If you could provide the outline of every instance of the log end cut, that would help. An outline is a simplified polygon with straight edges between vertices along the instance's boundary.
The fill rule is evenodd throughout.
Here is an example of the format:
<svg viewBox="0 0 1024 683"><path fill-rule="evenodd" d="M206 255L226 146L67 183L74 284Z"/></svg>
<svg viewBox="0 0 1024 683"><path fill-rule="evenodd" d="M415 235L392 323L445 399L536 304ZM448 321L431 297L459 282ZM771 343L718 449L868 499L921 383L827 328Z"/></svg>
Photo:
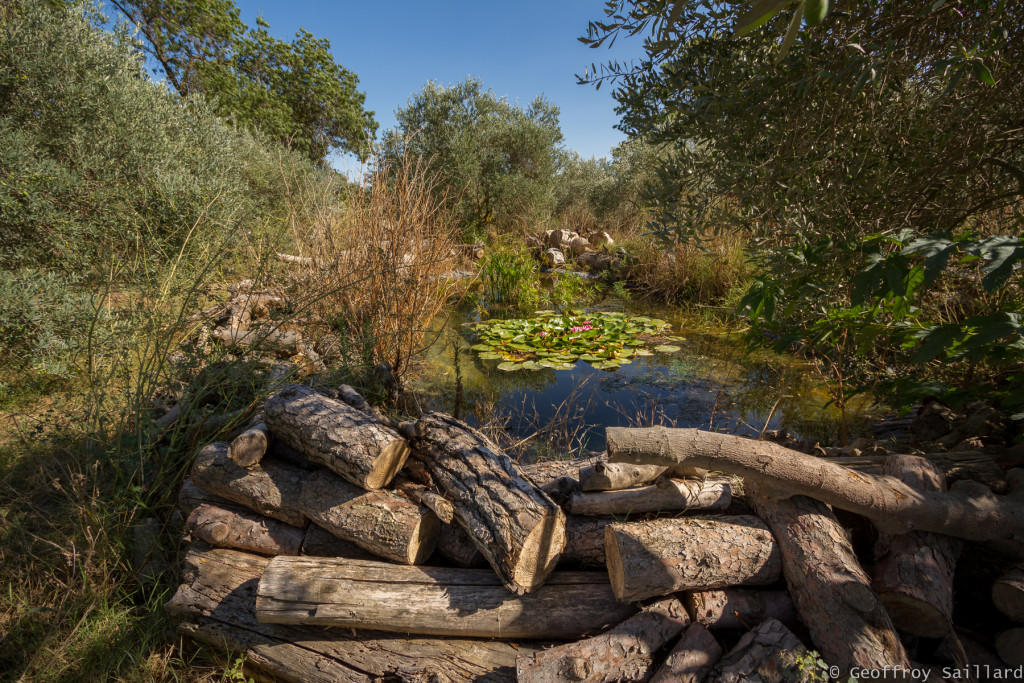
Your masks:
<svg viewBox="0 0 1024 683"><path fill-rule="evenodd" d="M545 516L528 534L511 572L513 582L527 593L542 585L555 568L565 547L566 537L565 527L566 519L564 513L557 509Z"/></svg>
<svg viewBox="0 0 1024 683"><path fill-rule="evenodd" d="M396 440L388 443L382 448L377 456L373 461L370 472L366 475L364 486L370 490L379 490L388 485L405 464L410 452L409 444L403 440Z"/></svg>

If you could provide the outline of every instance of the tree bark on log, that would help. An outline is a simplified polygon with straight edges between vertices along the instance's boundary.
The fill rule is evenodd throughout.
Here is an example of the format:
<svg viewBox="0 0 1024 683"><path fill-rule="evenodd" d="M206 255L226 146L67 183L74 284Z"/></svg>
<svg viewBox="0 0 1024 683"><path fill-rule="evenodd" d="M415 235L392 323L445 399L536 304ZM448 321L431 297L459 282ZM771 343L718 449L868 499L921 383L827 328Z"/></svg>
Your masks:
<svg viewBox="0 0 1024 683"><path fill-rule="evenodd" d="M442 496L432 491L425 486L400 475L392 481L393 489L410 499L428 507L445 525L450 525L454 520L455 513L454 506Z"/></svg>
<svg viewBox="0 0 1024 683"><path fill-rule="evenodd" d="M795 607L788 593L781 590L753 590L730 588L722 590L694 591L686 594L683 600L693 621L710 629L723 629L750 630L766 619L773 618L789 626L795 625L799 620Z"/></svg>
<svg viewBox="0 0 1024 683"><path fill-rule="evenodd" d="M930 531L973 540L1014 539L1018 545L1024 537L1024 503L1009 496L1001 499L995 496L982 500L952 492L920 492L893 478L857 472L822 459L787 449L774 443L692 429L673 429L656 427L647 429L607 428L610 461L668 465L683 463L736 474L760 486L775 499L801 494L867 517L883 532L896 534L913 530Z"/></svg>
<svg viewBox="0 0 1024 683"><path fill-rule="evenodd" d="M995 493L1005 493L1007 488L1004 474L993 456L981 450L971 450L934 453L927 453L918 457L924 457L937 466L943 473L948 483L960 480L972 480L989 486ZM829 462L862 472L873 474L882 474L882 467L888 456L883 455L879 456L862 455L856 456L827 457Z"/></svg>
<svg viewBox="0 0 1024 683"><path fill-rule="evenodd" d="M712 634L700 623L691 623L677 644L669 654L662 666L651 679L649 683L701 683L722 655L722 648Z"/></svg>
<svg viewBox="0 0 1024 683"><path fill-rule="evenodd" d="M637 465L621 463L611 463L600 461L593 465L580 468L578 480L583 491L615 491L643 485L653 482L667 470L666 466L651 465Z"/></svg>
<svg viewBox="0 0 1024 683"><path fill-rule="evenodd" d="M598 463L607 461L607 453L564 460L547 460L539 462L518 465L522 474L540 488L545 489L554 484L563 477L568 477L578 480L579 474L582 469L593 466Z"/></svg>
<svg viewBox="0 0 1024 683"><path fill-rule="evenodd" d="M738 585L766 585L776 582L781 575L782 561L778 547L765 523L753 516L741 515L732 517L702 518L656 519L650 521L612 524L606 527L605 549L607 566L614 594L621 601L635 601L679 591L710 589Z"/></svg>
<svg viewBox="0 0 1024 683"><path fill-rule="evenodd" d="M205 447L197 457L191 471L192 480L204 490L260 513L291 525L304 528L307 522L301 511L302 471L268 460L250 469L241 467L228 457L228 443L216 442Z"/></svg>
<svg viewBox="0 0 1024 683"><path fill-rule="evenodd" d="M757 513L773 531L782 554L783 569L792 599L817 648L825 660L847 672L853 667L881 670L887 666L909 666L909 661L888 614L859 563L846 535L825 503L801 496L775 501L767 498L748 482L748 498Z"/></svg>
<svg viewBox="0 0 1024 683"><path fill-rule="evenodd" d="M680 634L690 621L684 609L677 599L667 599L653 604L605 633L582 641L563 645L533 654L520 656L517 660L518 682L523 683L560 683L566 681L578 681L582 683L609 683L644 680L649 676L653 667L653 655L665 644Z"/></svg>
<svg viewBox="0 0 1024 683"><path fill-rule="evenodd" d="M999 634L995 642L996 650L1000 657L1004 662L1012 667L1019 667L1024 666L1024 628L1014 628Z"/></svg>
<svg viewBox="0 0 1024 683"><path fill-rule="evenodd" d="M419 419L416 426L418 436L412 441L416 459L424 464L433 484L455 507L456 518L508 588L518 593L530 592L540 586L554 569L565 544L565 515L546 494L524 478L507 456L485 436L450 416L439 413L429 413Z"/></svg>
<svg viewBox="0 0 1024 683"><path fill-rule="evenodd" d="M339 538L313 522L308 526L302 542L301 554L306 556L323 557L340 557L349 559L378 561L379 556L364 549L352 542Z"/></svg>
<svg viewBox="0 0 1024 683"><path fill-rule="evenodd" d="M784 669L794 664L796 656L806 652L804 645L780 621L768 619L746 634L713 669L711 676L716 683L767 683L784 680Z"/></svg>
<svg viewBox="0 0 1024 683"><path fill-rule="evenodd" d="M515 683L515 657L534 648L526 644L513 645L497 641L405 637L368 631L332 630L260 623L256 620L255 605L257 586L268 559L230 550L205 550L193 548L186 557L186 580L166 607L168 612L184 620L179 627L179 632L223 652L227 650L245 654L247 674L290 683L375 683L387 680L464 683L476 682Z"/></svg>
<svg viewBox="0 0 1024 683"><path fill-rule="evenodd" d="M193 538L204 542L213 547L234 549L271 556L282 555L296 555L300 553L305 530L252 512L238 512L208 504L202 504L192 511L185 523L185 531Z"/></svg>
<svg viewBox="0 0 1024 683"><path fill-rule="evenodd" d="M437 544L437 549L441 556L458 567L465 568L479 568L488 566L487 560L459 524L444 524L441 528Z"/></svg>
<svg viewBox="0 0 1024 683"><path fill-rule="evenodd" d="M209 504L236 512L248 512L249 509L226 499L207 492L195 484L190 476L186 476L179 490L178 501L178 508L186 518L198 507L203 504Z"/></svg>
<svg viewBox="0 0 1024 683"><path fill-rule="evenodd" d="M240 327L221 327L212 331L211 336L229 347L242 346L285 352L287 354L292 354L301 350L301 335L297 332L289 330L269 329L247 329Z"/></svg>
<svg viewBox="0 0 1024 683"><path fill-rule="evenodd" d="M270 563L260 583L256 614L261 622L361 628L400 633L469 637L570 639L593 633L636 612L632 605L618 604L611 593L606 573L597 572L559 572L552 575L547 583L529 594L519 596L509 593L491 570L416 567L332 558L276 558Z"/></svg>
<svg viewBox="0 0 1024 683"><path fill-rule="evenodd" d="M953 578L956 561L962 544L958 539L930 532L911 531L905 534L881 534L876 542L874 553L876 560L873 573L873 585L893 622L900 630L913 635L930 638L942 638L952 627L953 595ZM892 455L883 464L882 474L894 477L916 490L929 491L943 491L946 487L942 471L927 459L908 455Z"/></svg>
<svg viewBox="0 0 1024 683"><path fill-rule="evenodd" d="M440 526L437 516L427 508L389 491L375 491L367 492L322 469L305 477L301 498L303 514L318 525L339 537L352 542L381 557L404 564L419 564L427 560L435 549Z"/></svg>
<svg viewBox="0 0 1024 683"><path fill-rule="evenodd" d="M566 521L566 546L560 559L561 563L588 568L606 568L605 543L605 528L610 524L620 520L614 517L585 517L569 515Z"/></svg>
<svg viewBox="0 0 1024 683"><path fill-rule="evenodd" d="M574 494L570 500L569 509L573 515L617 515L685 511L713 512L727 509L731 502L731 485L727 479L673 479L662 477L655 484L631 489Z"/></svg>
<svg viewBox="0 0 1024 683"><path fill-rule="evenodd" d="M289 385L267 399L264 407L266 423L275 436L306 455L312 461L323 465L353 483L369 490L379 490L388 484L405 462L409 452L408 444L397 432L383 425L371 416L300 385Z"/></svg>
<svg viewBox="0 0 1024 683"><path fill-rule="evenodd" d="M248 468L259 463L266 453L271 439L269 431L265 423L260 421L248 428L229 443L228 456L240 466Z"/></svg>
<svg viewBox="0 0 1024 683"><path fill-rule="evenodd" d="M993 604L1006 616L1017 623L1024 623L1024 564L1018 564L1008 568L992 585L992 596Z"/></svg>

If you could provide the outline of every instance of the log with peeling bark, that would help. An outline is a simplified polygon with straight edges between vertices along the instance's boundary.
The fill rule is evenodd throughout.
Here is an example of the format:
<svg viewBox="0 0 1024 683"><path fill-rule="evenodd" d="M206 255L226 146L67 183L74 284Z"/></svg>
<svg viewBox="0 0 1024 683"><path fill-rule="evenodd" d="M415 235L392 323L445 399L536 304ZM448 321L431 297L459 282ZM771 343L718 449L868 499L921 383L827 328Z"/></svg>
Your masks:
<svg viewBox="0 0 1024 683"><path fill-rule="evenodd" d="M749 630L766 619L773 618L789 626L797 624L799 619L794 604L786 591L727 588L728 589L688 592L683 599L692 619L710 629L724 629Z"/></svg>
<svg viewBox="0 0 1024 683"><path fill-rule="evenodd" d="M662 476L653 485L621 490L581 493L573 495L569 503L569 511L575 515L618 515L684 511L707 512L727 510L731 502L731 486L729 480L723 478L713 479L672 479Z"/></svg>
<svg viewBox="0 0 1024 683"><path fill-rule="evenodd" d="M650 680L650 683L700 683L722 655L722 648L712 634L703 625L691 622L660 668Z"/></svg>
<svg viewBox="0 0 1024 683"><path fill-rule="evenodd" d="M486 567L488 564L486 559L459 524L444 524L441 528L437 543L437 550L442 557L458 567L465 568L477 568Z"/></svg>
<svg viewBox="0 0 1024 683"><path fill-rule="evenodd" d="M555 567L565 544L565 514L546 494L525 478L501 449L482 434L450 416L439 413L427 413L416 424L417 436L412 443L416 459L424 465L435 488L454 504L456 518L508 588L518 593L530 592L541 586Z"/></svg>
<svg viewBox="0 0 1024 683"><path fill-rule="evenodd" d="M806 649L799 639L780 622L769 618L743 636L737 644L720 660L711 673L711 680L723 683L748 683L762 681L783 681L786 667L794 666L797 656L806 653Z"/></svg>
<svg viewBox="0 0 1024 683"><path fill-rule="evenodd" d="M999 634L996 639L995 644L996 649L1000 657L1004 662L1012 667L1024 667L1024 628L1014 628Z"/></svg>
<svg viewBox="0 0 1024 683"><path fill-rule="evenodd" d="M228 450L228 456L241 466L247 468L259 463L267 452L271 438L268 428L260 415L260 420L249 425L247 429L231 441Z"/></svg>
<svg viewBox="0 0 1024 683"><path fill-rule="evenodd" d="M302 541L301 555L320 557L339 557L362 560L377 560L379 556L362 548L353 542L339 538L316 524L312 523L307 528Z"/></svg>
<svg viewBox="0 0 1024 683"><path fill-rule="evenodd" d="M611 516L603 517L588 517L569 515L566 521L566 546L560 560L564 564L581 567L592 568L606 568L605 547L605 529L609 524L622 520Z"/></svg>
<svg viewBox="0 0 1024 683"><path fill-rule="evenodd" d="M266 423L276 437L305 454L312 461L323 465L355 484L369 490L377 490L386 486L404 464L409 452L408 444L399 434L364 412L356 410L343 402L334 400L301 385L289 385L267 399L264 407Z"/></svg>
<svg viewBox="0 0 1024 683"><path fill-rule="evenodd" d="M1024 623L1024 564L1016 564L1005 570L993 584L992 589L992 600L994 605L1007 617L1018 623Z"/></svg>
<svg viewBox="0 0 1024 683"><path fill-rule="evenodd" d="M611 463L599 461L593 465L580 468L578 478L582 491L615 491L643 485L653 482L668 469L664 466L652 465L639 465L623 463Z"/></svg>
<svg viewBox="0 0 1024 683"><path fill-rule="evenodd" d="M604 572L556 572L545 585L521 597L509 592L490 569L459 569L436 567L417 567L335 558L278 557L270 563L260 583L256 614L261 622L349 627L403 633L468 637L571 639L593 633L630 616L636 609L615 601Z"/></svg>
<svg viewBox="0 0 1024 683"><path fill-rule="evenodd" d="M197 457L191 471L192 481L206 491L252 510L294 526L305 527L307 522L301 511L301 499L303 472L295 468L266 459L254 468L243 468L228 457L228 443L216 442L205 447Z"/></svg>
<svg viewBox="0 0 1024 683"><path fill-rule="evenodd" d="M432 511L402 496L386 491L367 492L327 471L321 470L304 477L301 500L303 514L313 522L339 537L350 541L383 558L406 564L421 564L434 552L441 523Z"/></svg>
<svg viewBox="0 0 1024 683"><path fill-rule="evenodd" d="M874 548L875 560L873 575L873 585L895 625L904 632L921 637L938 638L945 636L952 626L953 596L953 575L962 542L949 536L928 532L912 531L904 534L880 534ZM882 474L894 477L916 490L927 491L942 491L946 489L945 477L938 467L925 458L907 455L893 455L888 458L882 468Z"/></svg>
<svg viewBox="0 0 1024 683"><path fill-rule="evenodd" d="M193 510L186 521L185 530L193 539L202 541L214 547L235 549L272 556L279 555L298 555L301 549L305 530L252 512L240 512L208 504L202 504Z"/></svg>
<svg viewBox="0 0 1024 683"><path fill-rule="evenodd" d="M909 660L889 616L861 566L844 531L826 504L800 495L777 501L768 498L748 482L747 497L757 513L773 531L782 554L784 573L791 597L816 647L826 661L846 672L855 667L877 670L895 666L909 667Z"/></svg>
<svg viewBox="0 0 1024 683"><path fill-rule="evenodd" d="M615 596L622 601L635 601L679 591L710 589L738 585L766 585L776 582L780 577L782 565L779 549L768 527L759 519L748 514L728 517L664 519L611 524L606 527L605 551L608 570Z"/></svg>
<svg viewBox="0 0 1024 683"><path fill-rule="evenodd" d="M607 453L599 453L599 454L569 459L557 460L549 460L519 465L521 471L525 476L539 487L545 490L563 477L569 477L577 480L580 470L607 461Z"/></svg>
<svg viewBox="0 0 1024 683"><path fill-rule="evenodd" d="M858 472L823 459L797 452L767 441L756 441L737 436L696 430L655 427L645 429L607 428L607 437L610 461L670 465L684 463L739 475L761 486L775 498L804 495L869 518L883 533L904 533L911 530L930 531L973 540L1010 539L1019 546L1024 534L1024 502L1011 496L983 498L952 492L919 492L894 478Z"/></svg>
<svg viewBox="0 0 1024 683"><path fill-rule="evenodd" d="M526 644L513 645L498 641L434 638L384 633L258 623L255 614L256 589L268 558L235 551L192 548L186 558L186 580L165 608L181 621L178 629L181 634L210 645L213 653L234 652L244 655L247 676L291 683L371 683L388 680L461 683L488 681L495 683L515 683L515 656L533 648Z"/></svg>
<svg viewBox="0 0 1024 683"><path fill-rule="evenodd" d="M582 683L614 683L618 681L645 680L652 672L655 653L664 645L678 636L689 623L686 611L678 600L671 598L653 604L605 633L577 642L563 645L533 654L520 656L517 660L517 674L519 683L559 683L565 681L578 681Z"/></svg>

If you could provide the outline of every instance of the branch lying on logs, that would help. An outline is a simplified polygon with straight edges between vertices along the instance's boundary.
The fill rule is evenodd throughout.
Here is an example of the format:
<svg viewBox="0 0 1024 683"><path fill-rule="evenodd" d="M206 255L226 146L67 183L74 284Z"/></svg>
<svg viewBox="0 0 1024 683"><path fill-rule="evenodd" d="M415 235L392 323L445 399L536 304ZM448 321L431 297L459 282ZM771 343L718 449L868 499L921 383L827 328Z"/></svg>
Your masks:
<svg viewBox="0 0 1024 683"><path fill-rule="evenodd" d="M651 465L637 465L599 461L592 465L579 468L579 480L581 491L616 491L653 482L664 473L667 468L663 466Z"/></svg>
<svg viewBox="0 0 1024 683"><path fill-rule="evenodd" d="M531 593L519 597L509 592L491 570L416 567L332 558L278 557L271 561L260 583L256 611L260 622L352 627L400 633L472 637L570 639L593 633L629 617L636 608L618 603L612 595L605 572L559 572L550 576L548 582Z"/></svg>
<svg viewBox="0 0 1024 683"><path fill-rule="evenodd" d="M573 494L569 504L570 513L578 515L614 515L685 511L711 512L726 510L731 502L731 487L728 479L672 479L661 476L654 485L622 490Z"/></svg>
<svg viewBox="0 0 1024 683"><path fill-rule="evenodd" d="M204 503L193 510L186 521L185 529L193 538L220 548L230 548L267 555L299 555L305 534L303 529L250 512L238 512Z"/></svg>
<svg viewBox="0 0 1024 683"><path fill-rule="evenodd" d="M680 634L690 621L685 610L677 599L667 599L653 604L605 633L585 640L560 646L517 658L517 674L519 683L560 683L564 681L578 681L582 683L615 683L619 681L637 681L647 679L653 667L653 655L665 644Z"/></svg>
<svg viewBox="0 0 1024 683"><path fill-rule="evenodd" d="M769 442L692 429L672 429L661 427L638 429L609 427L607 433L610 461L666 465L685 463L738 475L761 486L765 493L775 498L805 495L868 518L884 533L902 533L915 529L975 540L1013 539L1018 545L1024 540L1024 502L1008 497L981 498L949 492L920 492L893 478L858 472Z"/></svg>
<svg viewBox="0 0 1024 683"><path fill-rule="evenodd" d="M563 460L549 460L519 465L521 473L542 489L546 490L560 479L566 477L577 479L581 471L588 467L592 467L599 463L606 462L607 458L606 452L595 455Z"/></svg>
<svg viewBox="0 0 1024 683"><path fill-rule="evenodd" d="M313 259L309 257L304 257L282 253L277 252L276 255L277 260L288 263L309 266L313 266Z"/></svg>
<svg viewBox="0 0 1024 683"><path fill-rule="evenodd" d="M698 623L692 623L669 654L662 666L649 683L702 683L707 671L721 658L722 650L716 639L705 627Z"/></svg>
<svg viewBox="0 0 1024 683"><path fill-rule="evenodd" d="M679 591L709 589L737 585L768 585L779 579L783 567L776 543L764 522L752 515L739 516L708 518L657 519L644 522L619 523L607 525L605 544L606 560L613 591L620 601L635 601Z"/></svg>
<svg viewBox="0 0 1024 683"><path fill-rule="evenodd" d="M794 625L799 621L796 609L788 593L783 590L758 590L734 588L727 588L722 590L695 591L687 593L684 597L684 602L694 622L711 629L724 629L749 630L766 619L773 618L789 626Z"/></svg>

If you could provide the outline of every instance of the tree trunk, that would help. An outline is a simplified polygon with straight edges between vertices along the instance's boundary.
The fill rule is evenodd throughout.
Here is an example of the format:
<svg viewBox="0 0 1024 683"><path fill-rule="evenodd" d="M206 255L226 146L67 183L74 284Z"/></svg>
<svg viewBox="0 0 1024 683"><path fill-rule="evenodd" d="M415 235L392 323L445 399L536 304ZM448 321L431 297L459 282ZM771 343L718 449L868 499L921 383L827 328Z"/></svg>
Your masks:
<svg viewBox="0 0 1024 683"><path fill-rule="evenodd" d="M378 556L364 549L352 542L339 538L316 524L312 522L307 528L301 547L301 554L306 556L323 557L338 557L361 560L379 560Z"/></svg>
<svg viewBox="0 0 1024 683"><path fill-rule="evenodd" d="M895 625L905 633L928 638L940 638L946 635L952 625L953 595L953 578L956 561L962 544L958 539L930 532L913 531L897 535L881 534L875 545L874 587ZM883 467L882 474L894 477L916 490L927 491L943 491L946 487L942 471L927 459L906 455L889 456Z"/></svg>
<svg viewBox="0 0 1024 683"><path fill-rule="evenodd" d="M1009 497L1001 499L994 496L982 499L950 492L920 492L893 478L857 472L822 459L787 449L774 443L692 429L673 429L656 427L647 429L607 428L610 461L668 465L683 463L736 474L765 488L775 498L804 495L869 518L884 533L904 533L910 530L930 531L973 540L1016 539L1024 537L1024 503Z"/></svg>
<svg viewBox="0 0 1024 683"><path fill-rule="evenodd" d="M566 681L578 681L582 683L614 683L618 681L646 680L653 667L653 656L662 646L679 635L690 621L684 609L677 599L666 599L651 605L605 633L582 641L563 645L534 654L520 656L517 660L518 682L523 683L560 683Z"/></svg>
<svg viewBox="0 0 1024 683"><path fill-rule="evenodd" d="M1024 564L1018 564L1007 569L992 586L992 599L995 606L1007 617L1018 623L1024 623Z"/></svg>
<svg viewBox="0 0 1024 683"><path fill-rule="evenodd" d="M458 567L465 568L479 568L488 566L487 560L459 524L444 524L441 528L437 545L437 549L441 556Z"/></svg>
<svg viewBox="0 0 1024 683"><path fill-rule="evenodd" d="M605 528L610 524L618 520L613 517L585 517L569 515L566 521L566 546L561 557L561 563L588 568L606 568L605 547Z"/></svg>
<svg viewBox="0 0 1024 683"><path fill-rule="evenodd" d="M417 421L417 436L413 442L416 458L425 465L433 484L455 507L456 518L509 589L518 593L529 592L539 587L553 570L565 545L564 514L549 497L524 478L501 449L480 433L448 415L430 412Z"/></svg>
<svg viewBox="0 0 1024 683"><path fill-rule="evenodd" d="M491 570L416 567L332 558L277 558L270 563L260 584L257 611L260 622L351 627L393 632L465 637L555 639L576 638L627 618L636 610L630 605L617 604L609 588L607 574L596 572L563 572L552 574L547 584L522 597L509 593Z"/></svg>
<svg viewBox="0 0 1024 683"><path fill-rule="evenodd" d="M338 537L350 541L383 558L406 564L421 564L433 553L441 525L434 513L402 496L386 491L366 492L328 472L322 470L306 476L302 491L302 510L306 517Z"/></svg>
<svg viewBox="0 0 1024 683"><path fill-rule="evenodd" d="M261 421L251 426L231 441L228 451L228 456L239 465L247 468L259 463L267 452L271 438L266 424Z"/></svg>
<svg viewBox="0 0 1024 683"><path fill-rule="evenodd" d="M185 524L185 533L214 547L235 549L267 555L299 555L305 530L250 512L237 512L203 503L191 512Z"/></svg>
<svg viewBox="0 0 1024 683"><path fill-rule="evenodd" d="M1012 667L1020 667L1024 666L1024 628L1014 628L1000 634L996 639L995 645L1000 658L1007 664Z"/></svg>
<svg viewBox="0 0 1024 683"><path fill-rule="evenodd" d="M399 434L365 413L358 411L342 402L331 399L301 385L290 385L268 398L264 407L266 423L275 436L306 455L312 461L323 465L355 484L369 490L378 490L387 485L404 464L409 452L408 445Z"/></svg>
<svg viewBox="0 0 1024 683"><path fill-rule="evenodd" d="M304 528L307 523L301 512L301 499L303 472L289 466L266 460L259 465L249 469L240 466L228 457L228 443L216 442L205 447L197 457L191 471L192 480L204 490L260 513L291 525Z"/></svg>
<svg viewBox="0 0 1024 683"><path fill-rule="evenodd" d="M570 512L575 515L616 515L686 511L712 512L725 510L731 502L731 486L727 479L671 479L662 477L653 485L624 490L581 493L572 496L569 506Z"/></svg>
<svg viewBox="0 0 1024 683"><path fill-rule="evenodd" d="M909 666L909 661L882 602L871 587L869 578L859 564L848 539L826 504L802 496L776 501L767 498L748 482L748 498L759 516L766 521L776 537L782 553L784 574L794 603L816 646L825 660L847 672L854 666L879 670L887 666Z"/></svg>
<svg viewBox="0 0 1024 683"><path fill-rule="evenodd" d="M688 593L684 596L684 601L693 621L710 629L724 629L749 630L768 618L773 618L789 626L795 625L799 619L794 604L786 591L778 590L752 590L731 588L722 590L696 591Z"/></svg>
<svg viewBox="0 0 1024 683"><path fill-rule="evenodd" d="M635 601L679 591L708 589L739 585L768 585L779 579L783 562L772 534L761 520L748 515L730 517L659 519L643 522L617 523L606 526L605 548L607 565L614 593L620 601Z"/></svg>
<svg viewBox="0 0 1024 683"><path fill-rule="evenodd" d="M698 623L691 623L677 644L669 654L662 666L650 681L650 683L701 683L707 674L722 655L722 650L716 639L705 627Z"/></svg>
<svg viewBox="0 0 1024 683"><path fill-rule="evenodd" d="M599 461L593 465L579 468L579 481L582 491L614 491L647 484L653 482L664 473L667 468L663 466L651 465L635 465L620 463L610 463Z"/></svg>
<svg viewBox="0 0 1024 683"><path fill-rule="evenodd" d="M233 651L245 655L247 674L270 680L298 683L375 682L391 680L463 683L486 681L494 683L515 683L515 655L533 649L526 644L513 645L495 641L402 637L386 634L259 623L254 615L257 585L268 559L236 551L191 549L186 558L186 581L165 608L172 614L184 620L178 631L196 640L211 644L213 652Z"/></svg>
<svg viewBox="0 0 1024 683"><path fill-rule="evenodd" d="M768 619L743 636L733 649L715 666L711 675L715 683L766 683L784 680L784 669L794 664L796 656L806 653L806 648L780 621Z"/></svg>

